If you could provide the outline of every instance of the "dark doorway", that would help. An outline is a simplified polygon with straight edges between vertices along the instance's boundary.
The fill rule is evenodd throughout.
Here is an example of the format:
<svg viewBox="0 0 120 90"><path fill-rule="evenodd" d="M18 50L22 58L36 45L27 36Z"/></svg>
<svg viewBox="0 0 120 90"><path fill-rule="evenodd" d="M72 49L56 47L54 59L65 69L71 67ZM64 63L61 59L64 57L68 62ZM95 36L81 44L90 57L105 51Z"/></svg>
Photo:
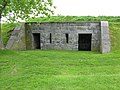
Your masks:
<svg viewBox="0 0 120 90"><path fill-rule="evenodd" d="M78 37L78 50L81 51L91 51L91 38L92 34L79 34Z"/></svg>
<svg viewBox="0 0 120 90"><path fill-rule="evenodd" d="M33 34L34 42L34 48L37 49L41 49L40 40L40 33L35 33Z"/></svg>
<svg viewBox="0 0 120 90"><path fill-rule="evenodd" d="M69 34L67 33L65 34L66 38L66 43L70 42L69 41Z"/></svg>

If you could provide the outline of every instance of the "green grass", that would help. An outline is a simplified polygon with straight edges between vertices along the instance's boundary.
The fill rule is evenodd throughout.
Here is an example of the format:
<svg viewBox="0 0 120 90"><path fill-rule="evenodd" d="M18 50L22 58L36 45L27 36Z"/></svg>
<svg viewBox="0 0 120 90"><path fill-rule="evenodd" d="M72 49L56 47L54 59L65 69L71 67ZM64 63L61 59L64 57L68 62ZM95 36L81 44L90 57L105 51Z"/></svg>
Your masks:
<svg viewBox="0 0 120 90"><path fill-rule="evenodd" d="M53 16L51 17L46 17L36 18L32 19L32 18L27 21L28 22L67 22L65 21L70 22L74 22L77 21L75 22L79 21L77 22L82 21L103 21L116 22L120 22L120 16L97 16L99 17L91 16Z"/></svg>
<svg viewBox="0 0 120 90"><path fill-rule="evenodd" d="M89 52L69 51L63 51L51 50L43 51L39 50L33 51L35 50L25 51L17 51L3 50L5 51L0 51L0 90L119 90L120 88L120 54L119 56L120 51L108 53L106 54L102 54L95 52Z"/></svg>
<svg viewBox="0 0 120 90"><path fill-rule="evenodd" d="M109 28L110 32L111 46L112 51L120 50L120 22L109 22Z"/></svg>

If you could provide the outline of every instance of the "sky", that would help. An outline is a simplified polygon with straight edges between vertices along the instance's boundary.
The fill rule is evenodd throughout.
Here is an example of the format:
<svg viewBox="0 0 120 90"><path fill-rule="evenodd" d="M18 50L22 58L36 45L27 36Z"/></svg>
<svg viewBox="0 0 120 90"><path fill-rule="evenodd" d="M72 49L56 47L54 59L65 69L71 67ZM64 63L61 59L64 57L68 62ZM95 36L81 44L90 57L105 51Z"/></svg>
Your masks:
<svg viewBox="0 0 120 90"><path fill-rule="evenodd" d="M59 15L72 16L120 16L120 0L53 0L54 5L57 7L55 11L55 15Z"/></svg>

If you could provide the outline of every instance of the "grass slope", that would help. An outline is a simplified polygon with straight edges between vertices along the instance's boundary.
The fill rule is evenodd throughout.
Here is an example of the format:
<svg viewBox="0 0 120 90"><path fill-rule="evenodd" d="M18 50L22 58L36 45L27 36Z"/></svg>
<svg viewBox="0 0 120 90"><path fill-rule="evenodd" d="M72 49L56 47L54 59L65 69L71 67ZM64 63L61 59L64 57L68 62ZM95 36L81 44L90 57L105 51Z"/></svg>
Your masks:
<svg viewBox="0 0 120 90"><path fill-rule="evenodd" d="M6 45L9 38L11 34L10 31L14 30L14 28L18 25L20 24L17 23L3 23L2 26L2 37L4 45Z"/></svg>
<svg viewBox="0 0 120 90"><path fill-rule="evenodd" d="M0 90L119 90L120 88L120 56L118 51L113 53L113 52L105 54L101 54L94 52L89 52L69 51L63 51L51 50L43 51L39 50L35 51L30 50L32 51L0 51Z"/></svg>
<svg viewBox="0 0 120 90"><path fill-rule="evenodd" d="M120 50L120 37L119 39L120 33L120 22L109 22L109 28L110 32L111 46L112 51L115 51Z"/></svg>

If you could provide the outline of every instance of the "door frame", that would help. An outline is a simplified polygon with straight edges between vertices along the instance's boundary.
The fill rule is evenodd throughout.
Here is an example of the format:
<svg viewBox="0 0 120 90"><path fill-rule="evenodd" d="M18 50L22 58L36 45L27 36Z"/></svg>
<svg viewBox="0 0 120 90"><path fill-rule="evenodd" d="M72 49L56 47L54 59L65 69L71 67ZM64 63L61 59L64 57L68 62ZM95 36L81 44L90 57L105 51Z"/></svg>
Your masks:
<svg viewBox="0 0 120 90"><path fill-rule="evenodd" d="M33 39L33 49L41 49L41 34L39 33L32 33ZM40 37L39 38L37 41L39 40L40 41L36 44L39 44L37 48L35 45L36 42L35 41L35 37L36 39L35 35L39 35L36 37Z"/></svg>

